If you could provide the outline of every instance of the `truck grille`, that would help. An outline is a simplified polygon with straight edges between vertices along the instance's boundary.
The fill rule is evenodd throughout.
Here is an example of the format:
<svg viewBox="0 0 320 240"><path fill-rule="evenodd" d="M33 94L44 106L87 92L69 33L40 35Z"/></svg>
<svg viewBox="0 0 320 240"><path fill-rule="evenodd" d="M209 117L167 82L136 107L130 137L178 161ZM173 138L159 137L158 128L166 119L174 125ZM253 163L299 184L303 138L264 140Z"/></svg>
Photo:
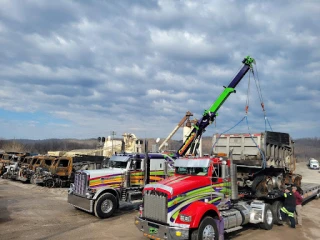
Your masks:
<svg viewBox="0 0 320 240"><path fill-rule="evenodd" d="M167 196L166 194L155 191L149 191L151 192L146 192L144 195L144 206L143 217L165 223L167 222Z"/></svg>
<svg viewBox="0 0 320 240"><path fill-rule="evenodd" d="M87 185L88 181L87 174L83 172L80 172L75 174L74 187L74 193L78 195L85 196L86 192L87 192L88 184Z"/></svg>

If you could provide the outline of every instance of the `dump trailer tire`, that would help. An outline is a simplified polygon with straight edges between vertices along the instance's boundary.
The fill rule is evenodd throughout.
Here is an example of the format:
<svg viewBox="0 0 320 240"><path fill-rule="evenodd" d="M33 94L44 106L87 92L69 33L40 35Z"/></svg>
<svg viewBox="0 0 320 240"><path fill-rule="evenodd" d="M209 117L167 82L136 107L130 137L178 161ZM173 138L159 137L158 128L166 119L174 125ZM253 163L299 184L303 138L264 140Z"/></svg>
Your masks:
<svg viewBox="0 0 320 240"><path fill-rule="evenodd" d="M113 194L109 193L104 193L98 198L94 205L94 213L96 217L101 218L107 218L113 215L114 211L116 210L117 204L117 200L115 196Z"/></svg>
<svg viewBox="0 0 320 240"><path fill-rule="evenodd" d="M191 240L200 240L204 239L217 240L219 239L219 234L217 226L215 221L212 217L206 216L201 222L198 229L194 230L191 235Z"/></svg>
<svg viewBox="0 0 320 240"><path fill-rule="evenodd" d="M251 188L255 193L256 191L257 185L264 180L265 180L265 175L259 175L255 177L252 184Z"/></svg>
<svg viewBox="0 0 320 240"><path fill-rule="evenodd" d="M273 214L274 222L276 224L280 224L282 221L280 211L281 207L282 209L283 203L280 201L275 201L271 206Z"/></svg>
<svg viewBox="0 0 320 240"><path fill-rule="evenodd" d="M264 213L263 220L264 220L263 223L261 223L259 224L260 228L267 230L271 230L273 227L274 220L273 213L272 209L270 204L266 204Z"/></svg>

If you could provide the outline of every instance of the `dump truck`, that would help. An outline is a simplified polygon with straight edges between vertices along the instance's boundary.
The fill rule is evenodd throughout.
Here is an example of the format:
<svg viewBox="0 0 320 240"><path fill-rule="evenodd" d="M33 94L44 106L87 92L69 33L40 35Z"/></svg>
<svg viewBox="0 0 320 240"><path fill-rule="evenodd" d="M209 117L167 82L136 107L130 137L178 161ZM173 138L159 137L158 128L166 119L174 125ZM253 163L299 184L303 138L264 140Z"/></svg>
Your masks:
<svg viewBox="0 0 320 240"><path fill-rule="evenodd" d="M302 176L294 173L296 165L296 160L294 152L294 142L288 133L266 131L264 132L251 134L245 133L221 134L215 134L213 137L213 153L217 155L222 153L226 156L231 157L237 166L237 180L239 184L239 191L247 196L262 197L267 197L271 195L275 197L279 194L281 195L285 185L295 184L299 189L301 185Z"/></svg>
<svg viewBox="0 0 320 240"><path fill-rule="evenodd" d="M159 153L138 154L134 153L128 154L124 153L111 156L106 169L96 170L81 170L76 172L74 182L69 189L68 196L68 202L75 207L94 214L100 218L107 218L111 216L120 205L120 201L132 203L142 200L142 190L146 180L153 182L156 182L166 178L173 174L172 164L175 161L167 155ZM146 169L146 161L151 162ZM144 176L148 174L148 179Z"/></svg>

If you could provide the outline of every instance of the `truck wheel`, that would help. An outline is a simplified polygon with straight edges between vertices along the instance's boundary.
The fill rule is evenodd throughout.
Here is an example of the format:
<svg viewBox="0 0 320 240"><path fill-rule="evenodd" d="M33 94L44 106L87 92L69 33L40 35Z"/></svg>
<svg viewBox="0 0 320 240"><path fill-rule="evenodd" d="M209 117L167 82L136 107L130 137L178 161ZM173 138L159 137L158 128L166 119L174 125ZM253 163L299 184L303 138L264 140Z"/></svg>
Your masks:
<svg viewBox="0 0 320 240"><path fill-rule="evenodd" d="M251 186L251 188L255 193L257 189L257 185L264 180L265 180L265 176L263 175L259 175L255 177Z"/></svg>
<svg viewBox="0 0 320 240"><path fill-rule="evenodd" d="M54 188L55 187L55 183L53 179L49 179L45 182L45 186L49 188Z"/></svg>
<svg viewBox="0 0 320 240"><path fill-rule="evenodd" d="M201 222L198 229L193 231L191 235L191 240L217 240L219 239L219 235L217 226L215 221L212 217L206 216Z"/></svg>
<svg viewBox="0 0 320 240"><path fill-rule="evenodd" d="M114 212L116 210L117 202L115 196L110 193L105 193L101 195L95 203L94 208L94 212L96 217L103 218L107 218L111 216Z"/></svg>
<svg viewBox="0 0 320 240"><path fill-rule="evenodd" d="M275 201L272 205L271 207L272 209L274 219L274 223L276 224L280 224L282 222L281 218L280 209L281 209L283 205L281 201Z"/></svg>
<svg viewBox="0 0 320 240"><path fill-rule="evenodd" d="M274 219L272 209L270 205L271 204L266 204L263 218L263 223L261 223L259 224L260 228L267 230L271 230L273 226Z"/></svg>

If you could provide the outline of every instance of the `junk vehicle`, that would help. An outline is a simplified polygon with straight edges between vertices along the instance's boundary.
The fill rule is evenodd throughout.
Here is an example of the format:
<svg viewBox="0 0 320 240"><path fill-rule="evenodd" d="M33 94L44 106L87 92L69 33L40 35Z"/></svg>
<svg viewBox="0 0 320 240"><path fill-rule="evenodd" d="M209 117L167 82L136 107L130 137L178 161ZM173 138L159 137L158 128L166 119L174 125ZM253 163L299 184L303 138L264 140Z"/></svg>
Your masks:
<svg viewBox="0 0 320 240"><path fill-rule="evenodd" d="M280 189L274 193L269 190L267 195L256 196L257 191L249 191L253 194L244 194L239 192L238 179L238 168L231 151L229 158L224 154L208 157L193 157L187 158L182 156L190 149L197 146L197 142L208 125L214 121L218 110L243 77L252 67L253 59L247 56L243 61L244 65L240 71L211 107L210 109L205 111L202 118L196 124L176 154L180 157L174 162L175 172L174 176L161 181L156 184L147 184L143 190L143 203L140 207L139 215L135 219L135 225L148 239L210 239L219 240L224 239L224 233L237 230L249 223L256 224L260 227L267 230L272 229L274 223L280 220L280 210L284 198L280 194ZM248 180L252 181L255 175L263 180L268 176L276 176L287 167L282 165L292 162L286 156L292 157L293 151L289 135L280 133L270 134L269 137L276 136L277 138L274 142L269 139L267 132L264 142L275 143L274 149L285 148L279 152L287 154L278 166L279 159L270 159L269 170L265 159L252 159L261 163L258 167L261 171L252 171ZM304 196L313 197L320 195L320 186L316 184L301 186ZM273 175L271 161L279 170ZM242 163L239 158L239 165L248 163ZM257 186L261 182L255 181ZM280 138L287 137L286 141ZM241 170L240 174L247 173ZM258 150L262 146L256 146ZM265 154L269 157L273 154ZM255 189L251 183L251 189ZM254 158L259 155L255 154Z"/></svg>
<svg viewBox="0 0 320 240"><path fill-rule="evenodd" d="M319 170L319 161L313 158L310 158L308 162L308 164L307 164L310 169L315 169Z"/></svg>
<svg viewBox="0 0 320 240"><path fill-rule="evenodd" d="M8 179L14 180L18 180L19 172L19 171L21 167L25 167L29 165L32 159L32 157L30 156L21 156L17 162L14 162L7 166L6 167L6 171L3 175L2 177Z"/></svg>
<svg viewBox="0 0 320 240"><path fill-rule="evenodd" d="M278 195L282 195L282 191L285 185L293 184L300 188L302 176L298 174L294 174L296 163L296 159L294 155L294 143L289 134L285 133L265 131L261 133L247 134L215 134L213 138L213 150L215 154L223 153L227 156L229 152L233 152L231 155L235 164L237 164L237 179L240 193L248 196L252 195L255 197L267 197L271 194L275 199Z"/></svg>
<svg viewBox="0 0 320 240"><path fill-rule="evenodd" d="M49 173L49 168L56 162L54 161L58 158L55 156L43 156L43 158L37 163L33 166L33 174L30 179L30 183L35 184L42 184L46 181L44 181L45 177L47 177L50 172Z"/></svg>
<svg viewBox="0 0 320 240"><path fill-rule="evenodd" d="M6 153L2 153L2 155L0 159L0 176L7 172L7 170L9 167L11 165L17 162L22 157L28 155L26 154L25 154L17 152L4 152ZM4 178L6 178L5 175Z"/></svg>
<svg viewBox="0 0 320 240"><path fill-rule="evenodd" d="M71 185L68 194L68 202L75 207L94 214L100 218L107 218L113 215L114 211L119 208L120 202L121 201L133 203L142 199L142 190L145 182L156 182L166 178L171 175L173 175L173 170L171 166L173 163L173 159L167 155L159 153L139 154L134 153L127 154L116 154L111 157L108 164L108 168L99 170L81 170L76 172L74 184ZM146 161L150 161L149 167L145 169ZM150 176L147 178L144 176L146 175Z"/></svg>
<svg viewBox="0 0 320 240"><path fill-rule="evenodd" d="M57 187L68 187L74 182L75 172L81 169L100 169L104 163L105 159L103 156L79 155L80 156L66 157L63 156L56 159L54 163L50 166L48 171L43 171L39 170L37 177L35 180L35 182L44 184L45 186L50 188Z"/></svg>
<svg viewBox="0 0 320 240"><path fill-rule="evenodd" d="M25 161L19 165L18 163L18 167L15 169L17 173L16 181L17 180L24 182L30 182L30 180L34 172L33 170L35 166L39 164L41 160L45 156L40 155L36 155L38 156L27 157L26 156Z"/></svg>

